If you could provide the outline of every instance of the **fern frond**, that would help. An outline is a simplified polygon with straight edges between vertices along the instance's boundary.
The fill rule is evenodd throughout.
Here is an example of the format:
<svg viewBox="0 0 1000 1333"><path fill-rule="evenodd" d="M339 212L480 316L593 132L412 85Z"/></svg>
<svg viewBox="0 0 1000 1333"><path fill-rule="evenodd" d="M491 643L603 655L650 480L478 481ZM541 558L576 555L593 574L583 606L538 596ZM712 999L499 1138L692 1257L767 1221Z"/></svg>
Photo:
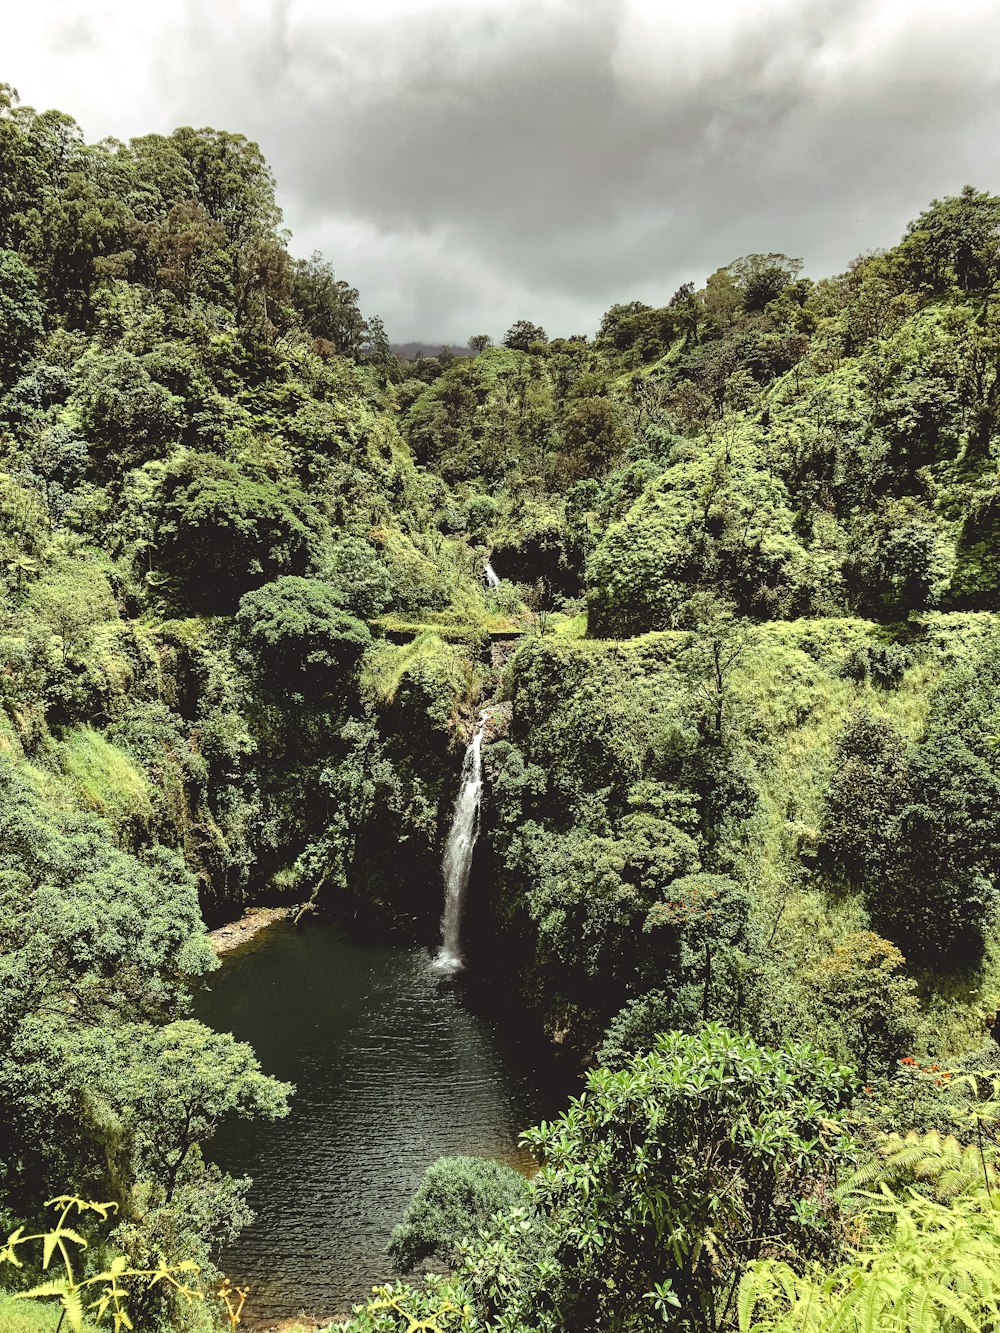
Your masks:
<svg viewBox="0 0 1000 1333"><path fill-rule="evenodd" d="M66 1279L54 1279L38 1284L30 1289L10 1294L12 1299L32 1299L54 1295L62 1295L66 1292L67 1286Z"/></svg>
<svg viewBox="0 0 1000 1333"><path fill-rule="evenodd" d="M61 1300L70 1326L74 1333L81 1333L84 1317L83 1305L79 1290L75 1287L68 1289Z"/></svg>
<svg viewBox="0 0 1000 1333"><path fill-rule="evenodd" d="M942 1135L932 1130L922 1134L910 1130L905 1136L890 1133L880 1143L876 1156L859 1166L845 1186L843 1193L856 1193L875 1185L901 1185L909 1180L934 1183L936 1199L949 1200L979 1189L985 1181L992 1187L1000 1184L994 1149L984 1157L976 1146L965 1145L952 1135Z"/></svg>

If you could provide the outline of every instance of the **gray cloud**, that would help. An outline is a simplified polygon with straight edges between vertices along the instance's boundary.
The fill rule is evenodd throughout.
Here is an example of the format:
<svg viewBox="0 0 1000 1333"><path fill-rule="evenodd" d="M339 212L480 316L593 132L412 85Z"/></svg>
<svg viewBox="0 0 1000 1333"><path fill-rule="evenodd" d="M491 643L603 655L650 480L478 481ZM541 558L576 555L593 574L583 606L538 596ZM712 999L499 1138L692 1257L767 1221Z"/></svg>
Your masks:
<svg viewBox="0 0 1000 1333"><path fill-rule="evenodd" d="M662 0L370 0L366 10L314 0L235 0L231 5L205 6L192 1L173 15L151 43L136 38L132 58L145 63L147 93L131 114L146 110L153 123L132 123L106 99L102 113L119 135L195 121L243 130L259 140L273 164L296 249L320 248L361 291L365 308L383 314L392 336L462 339L481 328L498 334L517 317L537 318L554 334L593 330L603 310L615 300L664 301L682 280L698 279L742 252L776 249L803 256L812 274L840 270L856 252L891 242L930 198L972 183L998 189L1000 11L987 0L782 0L705 0L693 15ZM71 42L69 10L59 40L94 59L82 29ZM84 106L51 96L90 128Z"/></svg>

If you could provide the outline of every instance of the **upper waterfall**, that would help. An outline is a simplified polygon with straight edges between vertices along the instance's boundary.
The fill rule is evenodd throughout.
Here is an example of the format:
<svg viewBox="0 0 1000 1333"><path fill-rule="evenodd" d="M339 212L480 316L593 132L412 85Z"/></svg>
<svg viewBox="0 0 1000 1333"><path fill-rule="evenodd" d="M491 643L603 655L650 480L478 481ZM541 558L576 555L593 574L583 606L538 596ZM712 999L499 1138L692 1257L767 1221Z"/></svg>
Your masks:
<svg viewBox="0 0 1000 1333"><path fill-rule="evenodd" d="M465 752L459 790L443 858L444 908L441 925L442 943L435 962L443 970L457 970L462 967L461 930L463 911L479 824L482 778L481 750L487 714L483 713Z"/></svg>
<svg viewBox="0 0 1000 1333"><path fill-rule="evenodd" d="M484 570L484 574L488 587L495 588L499 586L501 581L492 566L491 562L487 560Z"/></svg>

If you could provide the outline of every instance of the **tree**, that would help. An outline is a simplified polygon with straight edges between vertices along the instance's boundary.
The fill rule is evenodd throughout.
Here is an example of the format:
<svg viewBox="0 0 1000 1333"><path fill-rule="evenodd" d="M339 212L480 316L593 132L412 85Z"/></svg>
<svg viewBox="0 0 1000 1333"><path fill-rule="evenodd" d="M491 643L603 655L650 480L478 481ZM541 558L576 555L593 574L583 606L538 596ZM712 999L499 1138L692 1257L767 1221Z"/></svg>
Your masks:
<svg viewBox="0 0 1000 1333"><path fill-rule="evenodd" d="M157 1180L163 1187L167 1203L171 1200L194 1148L210 1141L219 1125L229 1117L278 1119L287 1114L292 1086L263 1074L251 1047L225 1033L217 1033L195 1020L183 1019L158 1027L134 1027L122 1036L129 1058L125 1068L112 1072L103 1092L123 1120L138 1177Z"/></svg>
<svg viewBox="0 0 1000 1333"><path fill-rule="evenodd" d="M14 251L0 249L0 389L13 384L42 334L42 304L39 296L36 275Z"/></svg>
<svg viewBox="0 0 1000 1333"><path fill-rule="evenodd" d="M133 1182L123 1209L123 1220L113 1237L135 1264L146 1266L194 1259L208 1282L217 1276L213 1261L222 1245L232 1242L254 1216L245 1203L250 1179L238 1180L205 1161L203 1150L221 1124L234 1119L260 1118L273 1121L287 1115L292 1086L263 1074L250 1046L187 1018L158 1027L134 1026L124 1029L109 1045L106 1031L93 1034L90 1044L92 1074L86 1095L99 1116L116 1123L120 1134L111 1152L118 1180ZM156 1309L163 1298L145 1296L135 1308L137 1327L157 1326Z"/></svg>
<svg viewBox="0 0 1000 1333"><path fill-rule="evenodd" d="M708 277L701 299L704 312L717 337L726 337L740 322L744 307L743 296L732 271L732 265L717 270Z"/></svg>
<svg viewBox="0 0 1000 1333"><path fill-rule="evenodd" d="M225 228L213 219L201 204L189 199L175 204L165 216L147 224L140 234L148 259L150 285L173 291L187 308L195 298L230 305L234 298L232 257Z"/></svg>
<svg viewBox="0 0 1000 1333"><path fill-rule="evenodd" d="M863 1081L893 1072L899 1058L912 1049L919 1009L915 982L905 974L903 954L888 941L871 932L854 932L811 968L806 979L811 996L818 1045L838 1057L855 1064Z"/></svg>
<svg viewBox="0 0 1000 1333"><path fill-rule="evenodd" d="M322 581L286 575L242 596L234 623L238 654L263 687L282 696L287 692L313 697L333 690L354 667L371 638L366 625L344 611L335 592Z"/></svg>
<svg viewBox="0 0 1000 1333"><path fill-rule="evenodd" d="M118 1077L133 1053L132 1028L170 1019L192 981L214 966L214 958L200 919L197 885L177 854L159 846L139 859L115 846L102 819L56 809L22 781L9 757L0 756L0 1142L5 1206L26 1209L77 1180L104 1181L106 1156L121 1146L120 1125L97 1108L93 1097L103 1075Z"/></svg>
<svg viewBox="0 0 1000 1333"><path fill-rule="evenodd" d="M473 355L478 355L487 349L492 345L492 338L487 334L472 335L468 340L468 346Z"/></svg>
<svg viewBox="0 0 1000 1333"><path fill-rule="evenodd" d="M563 451L565 458L565 480L571 482L586 476L605 471L613 461L622 443L623 433L619 410L605 397L583 397L573 399L564 413L561 424Z"/></svg>
<svg viewBox="0 0 1000 1333"><path fill-rule="evenodd" d="M872 903L873 917L886 923L886 932L914 959L937 966L974 963L982 954L985 935L996 918L1000 900L1000 753L994 739L1000 730L1000 666L995 643L990 643L968 664L949 673L932 700L926 735L910 754L910 800L901 811L898 824L902 874L886 881L882 903Z"/></svg>
<svg viewBox="0 0 1000 1333"><path fill-rule="evenodd" d="M933 291L944 291L954 285L967 292L984 288L996 281L1000 267L1000 198L966 185L960 195L932 201L931 206L908 225L905 237L893 254L910 278L922 282Z"/></svg>
<svg viewBox="0 0 1000 1333"><path fill-rule="evenodd" d="M909 746L885 721L863 714L854 715L838 743L835 774L826 798L821 854L836 873L863 890L874 925L903 949L910 960L938 967L972 963L982 954L984 932L997 910L1000 876L1000 759L993 738L1000 729L997 695L1000 668L995 651L987 647L962 667L954 668L933 696L926 733L918 744Z"/></svg>
<svg viewBox="0 0 1000 1333"><path fill-rule="evenodd" d="M664 900L650 909L643 930L654 937L658 963L667 958L676 1016L676 1026L688 1026L701 1021L728 1021L739 1027L745 1016L744 950L748 947L752 902L745 888L727 877L700 872L676 878L663 889Z"/></svg>
<svg viewBox="0 0 1000 1333"><path fill-rule="evenodd" d="M956 565L950 591L953 604L963 607L992 610L1000 606L1000 575L997 564L997 553L1000 549L1000 498L991 490L978 495L965 515L956 550Z"/></svg>
<svg viewBox="0 0 1000 1333"><path fill-rule="evenodd" d="M922 503L911 497L886 499L856 527L846 573L854 602L863 613L900 620L911 612L923 610L940 602L950 571L950 552L940 520Z"/></svg>
<svg viewBox="0 0 1000 1333"><path fill-rule="evenodd" d="M545 973L598 1013L602 1026L633 992L638 980L647 980L650 970L677 980L677 942L661 933L651 937L641 934L644 922L668 883L698 867L698 847L692 836L672 820L637 810L623 817L617 837L597 836L576 825L565 834L551 833L529 823L518 839L517 867L529 885L525 904L536 933L535 951Z"/></svg>
<svg viewBox="0 0 1000 1333"><path fill-rule="evenodd" d="M849 718L836 743L832 766L833 778L826 794L820 855L836 873L854 884L870 883L893 864L898 854L897 820L910 791L904 738L889 721L860 709Z"/></svg>
<svg viewBox="0 0 1000 1333"><path fill-rule="evenodd" d="M503 345L509 348L526 352L530 351L534 344L543 344L548 341L547 334L542 327L526 320L518 320L506 333L503 340Z"/></svg>
<svg viewBox="0 0 1000 1333"><path fill-rule="evenodd" d="M390 344L382 318L373 315L367 322L365 343L363 353L365 362L378 370L382 377L382 382L399 378L399 364Z"/></svg>
<svg viewBox="0 0 1000 1333"><path fill-rule="evenodd" d="M609 1025L596 1055L596 1061L599 1066L612 1069L624 1069L635 1056L646 1054L656 1046L659 1037L668 1031L679 1028L677 1006L674 995L662 989L653 989L632 1000L622 1008Z"/></svg>
<svg viewBox="0 0 1000 1333"><path fill-rule="evenodd" d="M21 591L33 575L38 573L48 545L46 515L36 492L16 483L0 472L0 579L13 589Z"/></svg>
<svg viewBox="0 0 1000 1333"><path fill-rule="evenodd" d="M213 612L232 612L243 593L283 574L303 574L312 561L317 520L300 490L286 482L245 473L227 461L213 455L184 451L164 469L152 509L156 520L155 557L158 568L175 580L177 590L196 609Z"/></svg>
<svg viewBox="0 0 1000 1333"><path fill-rule="evenodd" d="M817 602L836 602L837 585L817 552L806 547L795 528L795 516L788 490L766 463L758 438L741 426L728 423L698 449L678 448L669 466L643 492L625 516L608 527L590 559L587 570L589 631L608 638L688 625L697 615L696 597L705 594L730 601L739 613L766 619L801 614Z"/></svg>
<svg viewBox="0 0 1000 1333"><path fill-rule="evenodd" d="M521 1269L504 1236L516 1234L517 1218L471 1249L465 1272L487 1318L501 1312L500 1328L528 1327L546 1333L567 1329L655 1330L669 1317L672 1327L696 1333L713 1333L731 1325L739 1282L751 1262L792 1249L807 1261L833 1248L836 1210L832 1188L850 1150L843 1117L855 1086L854 1074L805 1045L791 1045L772 1051L711 1024L696 1035L664 1034L652 1053L632 1059L621 1071L595 1070L588 1075L586 1091L559 1117L524 1136L546 1162L530 1189L538 1217L529 1260ZM497 1311L497 1269L517 1274L507 1285L502 1311Z"/></svg>
<svg viewBox="0 0 1000 1333"><path fill-rule="evenodd" d="M206 128L180 127L170 137L170 141L187 164L194 182L198 201L212 218L221 224L232 241L241 244L251 238L274 233L282 218L274 197L275 184L273 175L257 144L238 134Z"/></svg>
<svg viewBox="0 0 1000 1333"><path fill-rule="evenodd" d="M378 552L363 538L345 535L333 546L321 569L322 577L328 581L339 604L353 615L366 619L371 619L381 614L392 603L394 590L393 580L388 568Z"/></svg>
<svg viewBox="0 0 1000 1333"><path fill-rule="evenodd" d="M677 327L683 335L685 349L697 340L700 314L700 305L695 293L694 282L684 282L673 294L668 304L668 308L677 322Z"/></svg>
<svg viewBox="0 0 1000 1333"><path fill-rule="evenodd" d="M89 458L86 442L69 427L58 423L45 426L37 426L29 435L24 444L21 462L21 475L40 491L51 524L61 518L71 503L72 492L83 482Z"/></svg>
<svg viewBox="0 0 1000 1333"><path fill-rule="evenodd" d="M793 259L781 253L772 252L767 254L754 253L733 261L727 268L742 294L744 309L750 313L761 311L795 281L801 271L803 260Z"/></svg>
<svg viewBox="0 0 1000 1333"><path fill-rule="evenodd" d="M711 593L695 594L691 600L690 613L697 626L692 637L692 642L683 662L683 668L702 716L702 726L712 744L721 746L727 719L727 708L732 692L732 680L753 641L752 627L734 615L732 606Z"/></svg>
<svg viewBox="0 0 1000 1333"><path fill-rule="evenodd" d="M88 442L96 473L102 482L120 481L128 471L165 455L170 444L178 438L182 416L182 401L152 378L141 360L129 352L120 350L112 356L91 356L74 398L79 414L81 431Z"/></svg>
<svg viewBox="0 0 1000 1333"><path fill-rule="evenodd" d="M327 341L343 356L356 357L360 354L367 333L366 323L358 305L358 291L341 279L337 279L330 263L316 250L308 260L298 261L295 266L292 289L292 301L305 328L314 338Z"/></svg>

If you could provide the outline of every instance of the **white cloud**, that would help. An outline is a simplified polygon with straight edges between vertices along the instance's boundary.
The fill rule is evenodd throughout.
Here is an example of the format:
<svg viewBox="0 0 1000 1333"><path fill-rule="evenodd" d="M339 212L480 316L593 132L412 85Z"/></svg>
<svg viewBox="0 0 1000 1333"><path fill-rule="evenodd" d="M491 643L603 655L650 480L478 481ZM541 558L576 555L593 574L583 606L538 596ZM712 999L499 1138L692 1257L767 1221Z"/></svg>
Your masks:
<svg viewBox="0 0 1000 1333"><path fill-rule="evenodd" d="M661 104L683 95L705 80L721 74L758 35L780 25L784 28L782 50L789 30L798 28L809 7L798 0L703 0L697 4L680 3L676 0L624 0L621 34L612 57L614 70L627 94Z"/></svg>
<svg viewBox="0 0 1000 1333"><path fill-rule="evenodd" d="M841 267L859 250L890 242L929 198L973 183L1000 188L1000 6L989 0L699 0L462 0L178 0L169 8L136 5L133 0L38 0L5 17L3 71L28 102L73 113L90 138L168 131L178 123L213 124L257 137L272 163L298 252L321 248L397 337L462 338L482 328L498 334L517 316L536 318L554 333L592 330L605 306L618 299L663 300L681 279L697 279L742 251L776 248L803 255L814 274Z"/></svg>

